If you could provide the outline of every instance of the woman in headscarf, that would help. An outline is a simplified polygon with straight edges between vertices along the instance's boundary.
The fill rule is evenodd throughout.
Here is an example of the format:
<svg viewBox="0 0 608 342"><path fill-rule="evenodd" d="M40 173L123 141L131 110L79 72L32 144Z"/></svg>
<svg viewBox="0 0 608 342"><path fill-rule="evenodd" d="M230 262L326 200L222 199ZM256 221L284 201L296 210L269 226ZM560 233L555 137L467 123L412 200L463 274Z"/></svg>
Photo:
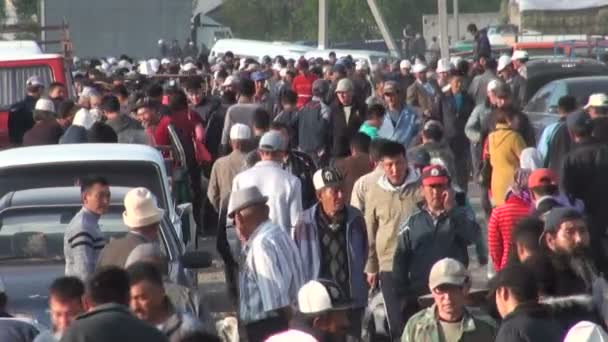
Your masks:
<svg viewBox="0 0 608 342"><path fill-rule="evenodd" d="M495 271L499 271L507 264L509 253L511 246L511 233L516 223L523 218L529 215L533 209L533 199L527 186L529 174L541 165L541 160L540 155L535 148L525 148L520 155L520 167L515 173L512 185L507 191L504 203L494 208L491 214L488 225L488 244L490 257L494 266Z"/></svg>

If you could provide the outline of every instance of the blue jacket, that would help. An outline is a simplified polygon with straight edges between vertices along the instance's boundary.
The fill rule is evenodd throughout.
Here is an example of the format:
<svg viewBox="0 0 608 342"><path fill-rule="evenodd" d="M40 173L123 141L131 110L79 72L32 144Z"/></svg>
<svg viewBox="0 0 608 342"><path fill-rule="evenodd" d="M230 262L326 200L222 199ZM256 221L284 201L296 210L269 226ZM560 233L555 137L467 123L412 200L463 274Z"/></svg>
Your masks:
<svg viewBox="0 0 608 342"><path fill-rule="evenodd" d="M402 109L395 126L394 126L388 113L385 114L382 124L378 132L378 136L384 138L398 142L402 144L407 148L418 133L420 126L418 119L418 115L407 105Z"/></svg>
<svg viewBox="0 0 608 342"><path fill-rule="evenodd" d="M364 272L368 254L367 232L364 219L360 211L352 206L347 205L347 222L346 229L347 233L346 240L348 247L348 254L350 282L350 293L356 307L365 307L368 301L367 284ZM303 276L305 282L319 278L321 264L319 259L321 258L317 223L315 217L316 211L320 209L318 203L302 213L298 222L294 230L293 237L302 261Z"/></svg>

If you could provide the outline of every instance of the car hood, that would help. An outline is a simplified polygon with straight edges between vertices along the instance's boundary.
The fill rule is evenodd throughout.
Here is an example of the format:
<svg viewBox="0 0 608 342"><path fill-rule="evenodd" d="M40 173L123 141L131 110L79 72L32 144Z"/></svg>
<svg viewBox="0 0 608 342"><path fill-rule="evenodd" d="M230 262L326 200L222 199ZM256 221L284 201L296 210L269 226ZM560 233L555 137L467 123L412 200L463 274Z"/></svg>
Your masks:
<svg viewBox="0 0 608 342"><path fill-rule="evenodd" d="M34 319L44 326L50 328L50 319L48 311L48 289L54 279L64 275L64 265L62 262L48 263L40 263L32 264L20 262L13 264L3 264L0 268L0 273L6 288L6 293L8 297L8 309L9 313Z"/></svg>

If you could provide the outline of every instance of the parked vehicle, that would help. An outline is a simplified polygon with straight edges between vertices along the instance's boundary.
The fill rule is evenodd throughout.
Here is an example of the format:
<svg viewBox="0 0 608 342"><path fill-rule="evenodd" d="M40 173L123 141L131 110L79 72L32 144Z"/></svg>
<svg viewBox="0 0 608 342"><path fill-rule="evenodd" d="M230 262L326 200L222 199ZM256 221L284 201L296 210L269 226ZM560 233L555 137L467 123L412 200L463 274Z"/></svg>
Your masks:
<svg viewBox="0 0 608 342"><path fill-rule="evenodd" d="M274 57L274 56L281 55L286 58L298 59L312 49L311 47L285 42L271 42L240 39L221 39L216 41L209 55L209 62L214 61L218 57L222 57L227 51L231 51L236 56L240 58L249 57L259 60L266 55Z"/></svg>
<svg viewBox="0 0 608 342"><path fill-rule="evenodd" d="M48 288L54 279L64 274L65 264L63 246L65 228L82 207L80 187L69 186L67 187L46 187L6 192L0 199L0 273L4 281L7 293L10 299L10 308L12 312L34 319L48 327L50 320L48 316ZM172 283L176 283L190 289L185 309L197 317L206 318L207 314L201 304L198 294L198 279L196 269L210 267L211 257L203 252L187 252L182 243L169 217L165 216L161 223L160 235L161 249L168 263L168 278ZM128 229L124 224L122 218L124 196L132 188L128 187L112 186L109 212L101 217L99 225L107 239L120 237L127 233Z"/></svg>
<svg viewBox="0 0 608 342"><path fill-rule="evenodd" d="M608 75L608 66L601 62L592 59L580 58L549 58L529 61L526 65L528 82L526 89L526 102L543 86L554 80L574 77L589 76L597 76Z"/></svg>
<svg viewBox="0 0 608 342"><path fill-rule="evenodd" d="M0 95L0 148L5 148L9 146L8 123L8 111L11 105L23 99L25 95L26 80L31 76L36 75L47 85L55 81L63 83L67 86L70 97L73 97L75 93L72 82L72 77L70 71L65 62L64 57L58 54L21 54L17 55L11 54L6 55L1 51L0 56ZM28 49L32 49L31 45Z"/></svg>
<svg viewBox="0 0 608 342"><path fill-rule="evenodd" d="M381 58L383 58L388 61L390 59L390 55L386 52L369 50L359 50L331 49L319 50L318 49L309 51L304 55L307 59L320 57L325 60L329 58L329 52L335 52L337 58L345 57L349 55L353 57L354 60L364 60L371 66L378 64Z"/></svg>
<svg viewBox="0 0 608 342"><path fill-rule="evenodd" d="M570 95L575 97L580 107L586 104L590 95L594 93L605 93L608 88L608 76L593 76L591 77L578 77L555 80L540 88L530 100L524 109L524 111L529 117L538 135L548 125L558 120L557 106L560 98L566 95Z"/></svg>
<svg viewBox="0 0 608 342"><path fill-rule="evenodd" d="M193 248L196 235L195 226L191 224L191 203L176 205L172 196L169 176L161 153L152 147L134 144L67 144L65 145L48 145L10 149L0 152L0 197L12 191L39 188L74 186L82 176L94 174L106 177L112 186L146 187L156 196L160 207L166 210L166 214L181 241L188 241L188 248Z"/></svg>

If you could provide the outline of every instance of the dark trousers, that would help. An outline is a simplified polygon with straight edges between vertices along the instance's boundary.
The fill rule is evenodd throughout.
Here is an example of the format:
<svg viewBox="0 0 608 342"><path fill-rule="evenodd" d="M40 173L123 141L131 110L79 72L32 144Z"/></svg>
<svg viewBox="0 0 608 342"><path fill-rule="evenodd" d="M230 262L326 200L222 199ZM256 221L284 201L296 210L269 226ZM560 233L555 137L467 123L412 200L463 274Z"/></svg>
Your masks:
<svg viewBox="0 0 608 342"><path fill-rule="evenodd" d="M395 284L392 272L379 272L379 285L384 299L384 303L392 340L398 340L401 336L405 323L402 318L401 306L401 302L395 291Z"/></svg>
<svg viewBox="0 0 608 342"><path fill-rule="evenodd" d="M226 211L224 208L218 217L216 246L217 250L224 262L224 271L229 295L235 305L238 301L238 286L237 282L238 276L238 265L233 256L227 239L226 222Z"/></svg>
<svg viewBox="0 0 608 342"><path fill-rule="evenodd" d="M289 327L287 319L283 317L273 317L250 323L245 325L245 328L248 342L264 342L270 337L281 332L286 331Z"/></svg>

